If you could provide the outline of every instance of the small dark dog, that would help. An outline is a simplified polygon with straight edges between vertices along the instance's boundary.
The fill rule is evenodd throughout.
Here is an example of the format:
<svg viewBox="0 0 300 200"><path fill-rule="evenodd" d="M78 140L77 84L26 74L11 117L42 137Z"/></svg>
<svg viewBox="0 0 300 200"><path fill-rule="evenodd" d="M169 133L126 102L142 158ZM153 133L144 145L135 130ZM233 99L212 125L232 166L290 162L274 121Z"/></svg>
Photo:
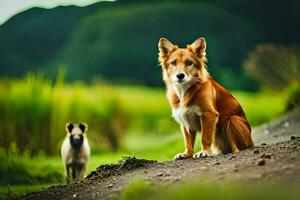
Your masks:
<svg viewBox="0 0 300 200"><path fill-rule="evenodd" d="M66 129L67 135L61 147L61 154L65 169L67 179L67 183L69 183L71 179L70 169L71 170L72 168L72 177L73 181L78 181L79 179L83 179L85 170L90 156L90 148L86 134L88 127L87 125L82 123L78 124L67 123L66 125Z"/></svg>

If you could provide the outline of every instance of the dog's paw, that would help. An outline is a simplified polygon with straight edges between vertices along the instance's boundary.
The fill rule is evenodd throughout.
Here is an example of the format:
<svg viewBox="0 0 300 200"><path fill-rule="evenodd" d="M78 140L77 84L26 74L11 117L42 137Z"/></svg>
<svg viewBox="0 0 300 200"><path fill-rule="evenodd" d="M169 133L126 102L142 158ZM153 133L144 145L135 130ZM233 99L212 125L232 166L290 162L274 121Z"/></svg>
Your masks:
<svg viewBox="0 0 300 200"><path fill-rule="evenodd" d="M192 157L197 158L202 158L209 157L213 156L210 152L203 150L199 152L193 155L195 156Z"/></svg>
<svg viewBox="0 0 300 200"><path fill-rule="evenodd" d="M237 153L240 152L239 149L235 149L234 148L233 153Z"/></svg>
<svg viewBox="0 0 300 200"><path fill-rule="evenodd" d="M179 153L175 155L174 160L180 160L190 158L194 157L191 155L193 154L186 153Z"/></svg>

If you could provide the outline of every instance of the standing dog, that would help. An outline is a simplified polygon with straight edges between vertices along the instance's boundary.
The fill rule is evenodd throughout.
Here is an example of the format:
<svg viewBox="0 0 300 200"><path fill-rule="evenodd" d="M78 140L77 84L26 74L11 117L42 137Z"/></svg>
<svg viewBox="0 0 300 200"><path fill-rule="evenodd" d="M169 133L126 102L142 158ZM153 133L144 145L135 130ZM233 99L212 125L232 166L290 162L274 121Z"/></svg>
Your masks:
<svg viewBox="0 0 300 200"><path fill-rule="evenodd" d="M159 61L162 67L163 76L167 89L167 97L172 108L172 115L181 126L185 144L185 151L176 155L174 159L181 159L193 157L193 151L196 132L202 132L201 145L202 143L202 150L194 155L195 158L209 156L223 153L238 152L238 151L254 145L251 136L251 128L246 118L244 111L236 99L224 88L211 78L206 69L206 43L204 38L200 38L185 48L180 48L164 38L161 38L158 45L159 49Z"/></svg>
<svg viewBox="0 0 300 200"><path fill-rule="evenodd" d="M61 150L61 154L65 169L67 179L67 183L69 183L71 179L71 168L72 170L72 177L73 181L78 181L78 180L83 178L86 167L87 164L90 156L90 148L86 134L88 128L87 125L81 123L79 124L66 123L66 129L67 135L62 145Z"/></svg>

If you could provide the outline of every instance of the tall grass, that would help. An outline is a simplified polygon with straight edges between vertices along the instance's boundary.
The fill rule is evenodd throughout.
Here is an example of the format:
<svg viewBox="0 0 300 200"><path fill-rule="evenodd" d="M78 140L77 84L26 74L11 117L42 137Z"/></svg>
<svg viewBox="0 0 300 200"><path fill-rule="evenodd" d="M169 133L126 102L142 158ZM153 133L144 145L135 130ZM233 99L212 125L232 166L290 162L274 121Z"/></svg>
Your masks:
<svg viewBox="0 0 300 200"><path fill-rule="evenodd" d="M41 150L48 154L57 154L60 142L65 135L64 128L66 122L70 121L75 122L87 122L89 125L89 133L92 141L96 142L107 141L111 148L116 149L119 144L118 140L124 131L122 120L125 117L119 104L118 96L113 87L109 87L104 85L96 85L89 87L81 83L77 83L70 85L65 85L60 77L57 82L54 84L40 76L36 75L29 75L23 80L1 80L0 89L0 124L1 136L0 145L6 149L9 149L15 145L20 152L28 151L33 154L37 154Z"/></svg>
<svg viewBox="0 0 300 200"><path fill-rule="evenodd" d="M124 137L128 132L142 135L148 133L159 135L169 133L179 132L178 126L171 116L171 109L167 102L164 89L127 86L114 87L114 86L96 82L90 85L87 85L80 82L64 84L63 80L63 76L59 76L55 84L38 75L29 75L25 78L16 80L0 79L0 146L9 151L12 148L21 153L27 152L33 155L43 153L54 155L58 154L60 145L65 135L65 123L69 121L78 122L86 122L89 126L88 136L94 153L97 152L116 150L123 145ZM285 106L285 93L261 93L233 92L245 110L250 123L254 126L268 121L283 111Z"/></svg>
<svg viewBox="0 0 300 200"><path fill-rule="evenodd" d="M8 155L3 149L0 148L0 185L11 184L32 184L51 183L55 183L62 182L64 179L63 170L63 166L61 160L59 160L59 165L52 166L52 165L46 162L41 162L41 158L35 158L33 161L28 154L24 154L21 156L11 151Z"/></svg>
<svg viewBox="0 0 300 200"><path fill-rule="evenodd" d="M286 106L286 109L284 110L288 111L292 110L296 108L299 108L300 106L300 83L298 84L292 84L288 89L289 93L288 91L288 98Z"/></svg>
<svg viewBox="0 0 300 200"><path fill-rule="evenodd" d="M261 82L262 86L270 88L279 90L284 89L288 87L292 84L300 84L300 48L292 48L285 46L281 45L267 44L262 44L257 46L254 50L250 52L244 63L244 68L249 75Z"/></svg>

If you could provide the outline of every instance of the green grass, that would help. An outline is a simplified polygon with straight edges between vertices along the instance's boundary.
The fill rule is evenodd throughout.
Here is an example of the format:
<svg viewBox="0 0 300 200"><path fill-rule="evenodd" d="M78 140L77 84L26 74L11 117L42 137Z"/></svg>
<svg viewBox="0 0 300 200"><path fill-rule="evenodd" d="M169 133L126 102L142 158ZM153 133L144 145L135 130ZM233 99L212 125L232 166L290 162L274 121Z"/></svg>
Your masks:
<svg viewBox="0 0 300 200"><path fill-rule="evenodd" d="M88 134L94 151L99 152L112 150L116 150L122 146L122 142L126 133L133 132L142 134L149 132L159 134L167 134L178 131L178 126L171 116L171 109L167 101L164 89L152 88L133 86L115 86L98 83L88 85L81 83L64 84L59 76L55 84L37 75L31 75L23 79L14 80L0 79L0 123L1 137L0 146L8 150L15 145L19 152L23 152L28 151L32 154L37 154L41 151L47 154L54 155L59 151L60 143L65 135L64 130L65 123L69 121L78 122L87 122L89 126L89 130ZM285 92L278 93L264 92L257 93L243 92L233 92L234 96L239 100L245 110L250 123L254 126L269 121L284 110L285 106L286 96Z"/></svg>
<svg viewBox="0 0 300 200"><path fill-rule="evenodd" d="M27 155L22 155L22 156L11 153L7 154L0 148L0 156L1 160L0 167L0 184L8 184L6 183L15 184L32 184L62 181L63 176L62 175L59 166L55 163L49 162L47 161L52 159L50 156L49 159L44 159L46 158L41 159L41 157L31 158Z"/></svg>
<svg viewBox="0 0 300 200"><path fill-rule="evenodd" d="M5 199L14 198L22 194L27 194L35 191L39 191L46 188L50 187L53 184L40 184L36 185L20 185L4 186L0 186L0 199Z"/></svg>
<svg viewBox="0 0 300 200"><path fill-rule="evenodd" d="M253 184L249 184L244 182L230 182L226 181L220 182L210 180L202 177L202 180L194 181L186 181L180 184L176 184L168 187L166 186L152 186L144 181L137 179L128 184L121 194L119 200L146 200L150 199L163 200L175 200L198 199L212 200L216 199L229 200L251 200L255 199L272 200L281 199L294 200L299 199L300 193L300 186L292 186L284 184L268 182L262 182Z"/></svg>
<svg viewBox="0 0 300 200"><path fill-rule="evenodd" d="M51 185L65 183L65 179L64 170L61 158L58 156L44 157L46 156L40 156L32 158L28 157L18 157L17 162L13 163L15 165L9 168L13 169L8 172L4 172L11 179L8 181L14 181L13 184L0 184L0 199L7 195L10 187L11 194L25 194L29 192L41 190L43 187L46 188ZM122 158L123 154L119 153L109 153L101 155L92 155L86 173L87 174L94 170L99 166L103 164L111 163L115 163ZM12 157L16 158L16 156L10 156L5 160L1 160L1 162L6 162L13 159ZM21 166L21 169L17 171L16 169L19 169Z"/></svg>
<svg viewBox="0 0 300 200"><path fill-rule="evenodd" d="M135 156L138 158L142 158L163 161L172 159L176 153L183 151L183 143L180 133L176 133L168 135L163 134L161 137L156 135L147 135L143 136L139 134L130 134L125 140L124 150L116 152L117 153L108 152L100 154L92 154L87 169L86 174L88 174L102 164L115 163L123 157L127 155L131 156ZM64 183L65 178L63 166L61 158L58 156L40 156L32 158L25 156L9 155L11 156L6 157L5 164L12 160L16 161L11 167L14 171L17 167L21 166L22 171L16 173L6 172L1 172L7 174L10 178L14 177L14 180L19 180L19 182L14 182L15 186L21 183L27 183L27 185L22 185L26 188L22 190L15 190L15 187L11 187L11 191L18 194L24 194L25 189L30 190L32 185L32 190L39 189L38 185L40 184L44 185L45 183L49 184ZM8 184L2 184L0 187L0 191L7 191L8 187ZM56 172L54 175L48 172ZM38 177L43 177L43 179L38 179ZM199 149L199 143L196 148Z"/></svg>
<svg viewBox="0 0 300 200"><path fill-rule="evenodd" d="M184 151L184 145L183 141L182 136L179 130L171 134L164 134L160 135L148 134L143 135L131 134L125 139L126 145L126 154L135 156L138 158L143 158L153 160L163 161L172 160L177 153ZM195 152L200 149L200 145L199 134L196 139L195 146Z"/></svg>
<svg viewBox="0 0 300 200"><path fill-rule="evenodd" d="M114 88L110 86L94 84L92 87L81 83L75 83L66 85L59 79L54 85L50 81L35 75L29 75L28 77L18 80L0 80L0 123L1 137L0 146L9 149L11 145L15 145L20 152L28 151L32 154L37 154L41 151L54 155L59 151L59 144L65 135L65 123L69 121L75 122L87 122L89 125L89 133L90 137L96 140L106 141L106 144L100 143L97 146L108 149L117 149L120 137L118 135L123 135L125 130L123 121L126 121L125 117L122 110L119 105L118 95Z"/></svg>
<svg viewBox="0 0 300 200"><path fill-rule="evenodd" d="M287 91L277 92L272 92L268 91L262 92L245 92L237 91L232 94L235 96L242 106L246 114L249 121L252 126L256 126L270 121L275 117L284 112L286 104L287 98Z"/></svg>
<svg viewBox="0 0 300 200"><path fill-rule="evenodd" d="M15 80L0 79L0 132L2 139L0 143L10 154L1 153L0 172L1 188L7 188L7 184L34 184L32 188L37 188L36 184L60 183L64 182L64 172L62 162L58 154L61 142L65 136L63 124L67 121L86 121L89 125L88 137L92 148L92 156L86 174L96 169L100 164L115 163L127 154L142 158L163 161L172 159L176 153L183 151L183 142L179 127L171 117L171 110L165 95L165 89L152 88L133 86L117 86L98 84L87 85L80 83L64 84L59 80L55 84L36 76L30 76L23 79ZM250 122L254 126L267 122L284 111L286 102L286 92L251 92L233 91L234 95L242 105ZM112 153L112 140L117 140L120 144L116 151ZM200 149L199 137L197 138L195 152ZM48 156L44 153L52 152L53 156ZM118 110L118 118L113 114ZM112 134L116 138L108 139ZM33 149L36 155L31 157Z"/></svg>

